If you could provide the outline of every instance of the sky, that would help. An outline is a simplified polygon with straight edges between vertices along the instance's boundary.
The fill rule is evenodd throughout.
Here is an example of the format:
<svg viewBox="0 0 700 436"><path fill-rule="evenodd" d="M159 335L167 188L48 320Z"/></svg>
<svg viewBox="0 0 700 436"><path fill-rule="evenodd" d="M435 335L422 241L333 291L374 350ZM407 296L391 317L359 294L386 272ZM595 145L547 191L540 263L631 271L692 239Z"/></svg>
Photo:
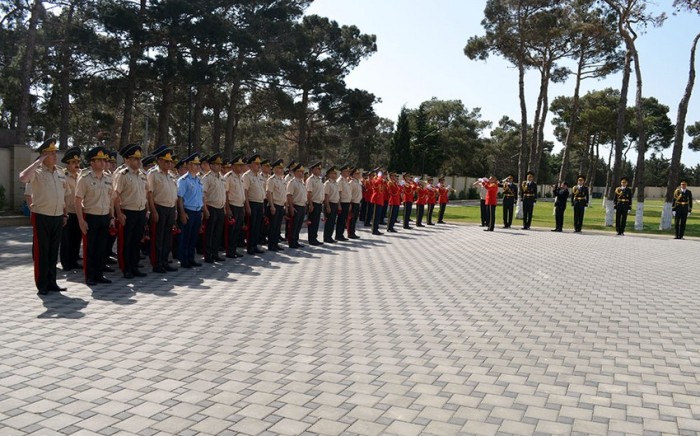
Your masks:
<svg viewBox="0 0 700 436"><path fill-rule="evenodd" d="M496 124L505 114L516 121L520 119L517 69L500 57L492 56L486 61L472 61L462 53L469 37L485 34L481 23L486 0L314 0L306 13L328 17L342 25L355 25L364 33L377 35L378 50L350 73L346 80L349 87L365 89L383 100L374 107L378 115L395 121L402 107L417 108L420 103L433 97L446 100L461 100L467 108L481 108L482 119ZM669 117L675 125L678 104L687 84L690 49L694 37L700 29L700 17L686 13L672 15L671 0L658 0L653 9L667 12L668 18L661 28L648 28L637 40L645 97L655 97L670 108ZM539 87L537 73L531 71L526 77L528 119L532 122ZM582 93L607 87L620 88L622 74L614 74L602 80L588 79L582 83ZM700 120L700 86L696 84L688 111L687 125ZM573 78L562 84L550 84L550 103L557 95L573 96L574 82ZM684 146L682 161L687 166L700 165L700 152L693 152ZM552 113L548 113L546 138L556 143L555 151L560 148L552 133ZM630 105L634 104L635 79L633 74L629 97ZM666 158L671 156L671 148L663 152ZM627 159L637 159L631 152ZM685 143L690 141L686 134Z"/></svg>

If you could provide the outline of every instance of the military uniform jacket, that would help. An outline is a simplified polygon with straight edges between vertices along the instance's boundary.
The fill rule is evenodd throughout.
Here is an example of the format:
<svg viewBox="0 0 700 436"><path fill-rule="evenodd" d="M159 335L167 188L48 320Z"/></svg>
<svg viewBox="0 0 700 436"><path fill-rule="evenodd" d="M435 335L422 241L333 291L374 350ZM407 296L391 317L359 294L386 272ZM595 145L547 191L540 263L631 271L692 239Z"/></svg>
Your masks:
<svg viewBox="0 0 700 436"><path fill-rule="evenodd" d="M114 192L119 195L121 208L125 210L134 211L141 211L146 208L147 196L147 183L146 176L139 170L134 171L127 168L118 171L118 176L114 182Z"/></svg>
<svg viewBox="0 0 700 436"><path fill-rule="evenodd" d="M54 167L53 171L47 167L42 163L32 174L25 195L31 195L32 199L32 205L31 209L33 213L51 216L60 216L64 214L65 206L65 198L71 191L64 171L58 167Z"/></svg>
<svg viewBox="0 0 700 436"><path fill-rule="evenodd" d="M224 208L226 200L226 186L225 179L218 173L211 171L202 178L203 190L206 200L206 204L207 206L219 209Z"/></svg>
<svg viewBox="0 0 700 436"><path fill-rule="evenodd" d="M558 188L554 188L553 193L555 199L554 204L559 209L566 209L568 198L570 193L567 188L556 187Z"/></svg>
<svg viewBox="0 0 700 436"><path fill-rule="evenodd" d="M575 185L572 190L572 205L577 206L582 206L587 207L589 202L589 191L587 186L581 186Z"/></svg>
<svg viewBox="0 0 700 436"><path fill-rule="evenodd" d="M672 205L672 210L676 210L680 207L687 207L689 213L692 211L692 206L693 200L691 191L687 189L684 191L679 188L674 192L674 199Z"/></svg>
<svg viewBox="0 0 700 436"><path fill-rule="evenodd" d="M266 192L272 193L272 201L274 205L279 206L283 206L286 201L286 195L287 195L285 183L283 178L279 176L272 175L267 179L266 184Z"/></svg>
<svg viewBox="0 0 700 436"><path fill-rule="evenodd" d="M227 196L227 200L230 205L237 207L243 207L245 203L245 194L243 186L243 182L240 175L231 170L225 177L225 181Z"/></svg>
<svg viewBox="0 0 700 436"><path fill-rule="evenodd" d="M350 185L347 179L340 176L337 180L338 187L340 194L340 203L350 203L352 198L352 194Z"/></svg>
<svg viewBox="0 0 700 436"><path fill-rule="evenodd" d="M156 167L147 174L147 191L152 193L154 203L157 205L168 208L177 206L177 183L175 179L169 172L165 172Z"/></svg>
<svg viewBox="0 0 700 436"><path fill-rule="evenodd" d="M324 200L327 194L329 203L339 203L340 195L338 183L334 180L325 180L324 187Z"/></svg>
<svg viewBox="0 0 700 436"><path fill-rule="evenodd" d="M530 182L525 181L522 185L521 194L521 199L536 202L537 189L537 185L534 181Z"/></svg>
<svg viewBox="0 0 700 436"><path fill-rule="evenodd" d="M510 182L512 183L504 183L503 186L503 197L506 198L513 198L517 197L518 193L518 189L517 184Z"/></svg>
<svg viewBox="0 0 700 436"><path fill-rule="evenodd" d="M94 215L106 215L110 213L111 207L112 177L105 172L102 173L102 177L98 178L91 169L82 172L77 180L75 197L81 199L84 213Z"/></svg>
<svg viewBox="0 0 700 436"><path fill-rule="evenodd" d="M264 184L259 174L256 174L249 170L245 173L244 173L242 178L244 190L248 192L248 202L263 202L265 197L265 193Z"/></svg>
<svg viewBox="0 0 700 436"><path fill-rule="evenodd" d="M307 192L306 187L303 180L295 178L289 181L286 188L286 193L291 196L292 202L295 206L306 206L307 200Z"/></svg>
<svg viewBox="0 0 700 436"><path fill-rule="evenodd" d="M616 207L621 206L625 206L631 209L632 203L632 190L628 187L618 187L615 191L615 198L614 202Z"/></svg>
<svg viewBox="0 0 700 436"><path fill-rule="evenodd" d="M362 202L363 189L362 185L359 180L353 178L349 181L348 185L351 191L351 203L355 203L358 204Z"/></svg>
<svg viewBox="0 0 700 436"><path fill-rule="evenodd" d="M306 188L307 192L311 193L311 199L313 203L324 203L324 187L323 183L319 177L312 175L307 179L306 184Z"/></svg>

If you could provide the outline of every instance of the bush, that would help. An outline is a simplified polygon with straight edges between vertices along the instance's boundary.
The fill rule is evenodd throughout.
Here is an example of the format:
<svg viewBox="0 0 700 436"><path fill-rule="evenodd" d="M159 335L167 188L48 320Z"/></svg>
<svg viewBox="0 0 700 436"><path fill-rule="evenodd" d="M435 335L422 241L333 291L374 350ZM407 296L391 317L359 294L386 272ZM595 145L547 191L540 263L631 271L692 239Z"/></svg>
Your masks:
<svg viewBox="0 0 700 436"><path fill-rule="evenodd" d="M4 210L6 201L5 190L4 186L0 185L0 210Z"/></svg>
<svg viewBox="0 0 700 436"><path fill-rule="evenodd" d="M466 200L467 198L467 194L465 190L461 190L458 195L458 200Z"/></svg>
<svg viewBox="0 0 700 436"><path fill-rule="evenodd" d="M454 191L450 191L449 195L448 196L448 200L452 201L457 200L457 196Z"/></svg>
<svg viewBox="0 0 700 436"><path fill-rule="evenodd" d="M475 187L471 187L468 191L467 198L470 200L476 200L480 199L479 193Z"/></svg>

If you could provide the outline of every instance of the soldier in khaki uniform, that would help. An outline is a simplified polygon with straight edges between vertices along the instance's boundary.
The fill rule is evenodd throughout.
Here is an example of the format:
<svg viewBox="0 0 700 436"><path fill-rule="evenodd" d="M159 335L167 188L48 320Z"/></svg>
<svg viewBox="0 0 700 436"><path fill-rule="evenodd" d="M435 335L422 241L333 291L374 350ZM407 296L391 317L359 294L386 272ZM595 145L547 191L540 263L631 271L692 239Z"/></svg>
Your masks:
<svg viewBox="0 0 700 436"><path fill-rule="evenodd" d="M168 259L172 246L172 229L176 219L177 191L176 181L170 171L173 163L172 148L164 148L157 152L157 167L147 174L147 195L151 217L151 260L153 272L161 273L177 271L176 267L171 267L168 263Z"/></svg>
<svg viewBox="0 0 700 436"><path fill-rule="evenodd" d="M69 188L66 192L65 197L65 205L67 216L67 221L65 227L63 228L60 249L60 260L64 271L69 271L75 269L82 269L82 266L78 263L80 248L82 237L75 208L75 193L78 175L80 170L80 159L81 151L79 147L74 147L67 150L61 161L66 165L65 175L67 184Z"/></svg>
<svg viewBox="0 0 700 436"><path fill-rule="evenodd" d="M260 176L260 165L262 161L260 155L256 154L248 159L249 170L242 177L245 194L245 202L246 214L249 218L249 236L247 246L247 252L249 255L260 254L264 252L258 245L261 240L264 216L263 203L265 196L265 188Z"/></svg>
<svg viewBox="0 0 700 436"><path fill-rule="evenodd" d="M309 244L314 246L323 245L318 239L318 231L320 223L320 219L325 195L323 183L320 177L321 171L321 162L317 162L310 167L311 175L306 179L307 198L309 219L310 223L308 227L308 238Z"/></svg>
<svg viewBox="0 0 700 436"><path fill-rule="evenodd" d="M220 152L210 156L209 161L210 171L203 176L204 206L204 218L206 219L205 246L204 260L208 263L212 263L216 261L220 262L226 260L219 253L224 228L226 196L226 183L220 172L223 161Z"/></svg>
<svg viewBox="0 0 700 436"><path fill-rule="evenodd" d="M349 240L343 235L346 229L351 206L351 202L352 194L349 182L350 178L350 165L345 165L340 168L340 177L338 177L337 181L339 193L340 213L337 219L335 234L335 240L340 241L345 241Z"/></svg>
<svg viewBox="0 0 700 436"><path fill-rule="evenodd" d="M112 283L103 275L104 269L104 253L106 252L110 226L114 226L114 218L111 198L112 186L112 179L104 170L107 164L108 155L104 147L94 147L87 152L86 158L90 163L91 169L82 172L77 182L75 200L77 214L81 231L85 235L83 251L86 283L91 286L97 283Z"/></svg>
<svg viewBox="0 0 700 436"><path fill-rule="evenodd" d="M325 218L324 229L324 242L329 243L337 243L333 238L333 232L335 231L336 223L338 216L338 207L340 198L340 194L337 179L337 170L335 166L331 166L326 172L326 180L324 183L324 214Z"/></svg>
<svg viewBox="0 0 700 436"><path fill-rule="evenodd" d="M146 273L139 271L138 264L140 257L140 244L143 237L146 220L147 190L147 177L141 170L142 149L140 145L135 144L126 147L120 151L125 161L126 168L119 170L114 185L114 209L120 224L119 236L121 240L119 254L120 263L124 277L130 279L137 277L145 277Z"/></svg>
<svg viewBox="0 0 700 436"><path fill-rule="evenodd" d="M286 187L284 181L284 172L283 161L280 159L272 163L273 173L266 181L266 191L270 220L268 238L268 250L273 251L281 251L283 250L279 245L281 225L285 214L285 206L287 198L286 193Z"/></svg>
<svg viewBox="0 0 700 436"><path fill-rule="evenodd" d="M307 190L303 180L305 168L300 164L297 164L292 170L295 177L289 181L286 188L287 198L287 204L290 216L292 220L291 232L288 239L290 248L301 248L304 246L299 243L299 236L306 214Z"/></svg>
<svg viewBox="0 0 700 436"><path fill-rule="evenodd" d="M56 166L56 139L52 138L44 142L37 150L41 154L37 160L20 173L19 179L24 183L31 183L32 202L31 206L33 231L33 246L34 278L39 295L45 295L51 291L63 291L67 289L59 287L56 281L56 266L63 227L66 223L65 197L70 188L67 185L65 173Z"/></svg>
<svg viewBox="0 0 700 436"><path fill-rule="evenodd" d="M241 257L243 253L239 253L237 249L242 236L242 229L245 218L245 192L243 185L242 176L246 165L242 156L237 156L231 161L232 167L232 171L225 175L225 180L227 199L226 203L227 211L227 216L235 221L229 230L229 237L226 257L233 258Z"/></svg>
<svg viewBox="0 0 700 436"><path fill-rule="evenodd" d="M356 232L356 226L360 215L361 205L363 198L363 187L361 182L362 172L359 168L352 168L350 172L349 186L351 191L351 203L350 216L348 222L348 239L360 239Z"/></svg>

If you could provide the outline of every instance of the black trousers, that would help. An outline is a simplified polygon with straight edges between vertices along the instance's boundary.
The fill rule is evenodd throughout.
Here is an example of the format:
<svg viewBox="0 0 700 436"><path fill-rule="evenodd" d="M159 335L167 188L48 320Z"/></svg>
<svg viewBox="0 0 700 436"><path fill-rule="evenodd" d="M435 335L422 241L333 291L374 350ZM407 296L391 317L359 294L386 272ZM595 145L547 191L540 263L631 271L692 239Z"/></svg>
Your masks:
<svg viewBox="0 0 700 436"><path fill-rule="evenodd" d="M238 206L230 205L231 212L232 216L235 221L235 224L229 228L229 239L228 244L227 255L231 256L236 253L236 251L243 236L242 232L242 228L244 224L245 216L245 210L244 206Z"/></svg>
<svg viewBox="0 0 700 436"><path fill-rule="evenodd" d="M580 232L582 228L584 218L585 210L585 205L581 204L580 205L576 204L573 206L574 212L574 228L575 230Z"/></svg>
<svg viewBox="0 0 700 436"><path fill-rule="evenodd" d="M564 214L566 209L565 205L564 207L555 206L555 230L557 230L561 231L563 228L564 218Z"/></svg>
<svg viewBox="0 0 700 436"><path fill-rule="evenodd" d="M493 231L495 227L496 215L496 205L486 205L487 219L487 229L491 231Z"/></svg>
<svg viewBox="0 0 700 436"><path fill-rule="evenodd" d="M283 221L285 210L283 205L275 205L275 214L270 214L270 221L268 237L268 248L278 248L279 246L281 227Z"/></svg>
<svg viewBox="0 0 700 436"><path fill-rule="evenodd" d="M616 214L616 230L618 234L623 234L626 228L627 218L629 210L629 203L619 203L615 206Z"/></svg>
<svg viewBox="0 0 700 436"><path fill-rule="evenodd" d="M333 236L333 232L335 231L338 217L338 203L329 203L330 213L326 214L324 210L325 221L324 226L324 241L332 240Z"/></svg>
<svg viewBox="0 0 700 436"><path fill-rule="evenodd" d="M418 204L417 207L417 211L416 226L423 226L422 222L425 211L425 205L423 204Z"/></svg>
<svg viewBox="0 0 700 436"><path fill-rule="evenodd" d="M156 209L159 219L157 223L151 224L151 235L152 251L151 260L153 268L165 268L168 264L168 259L172 246L173 239L172 232L172 228L175 222L175 207L168 207L156 205Z"/></svg>
<svg viewBox="0 0 700 436"><path fill-rule="evenodd" d="M249 226L249 236L247 246L247 250L249 254L252 254L261 240L264 217L263 202L249 202L250 207Z"/></svg>
<svg viewBox="0 0 700 436"><path fill-rule="evenodd" d="M300 232L303 226L304 221L306 217L306 206L299 206L295 205L294 208L295 213L292 219L291 233L289 236L289 246L292 247L298 246L299 240Z"/></svg>
<svg viewBox="0 0 700 436"><path fill-rule="evenodd" d="M676 238L683 238L684 236L686 225L688 213L688 206L682 205L678 205L675 210L676 214L675 219L675 228Z"/></svg>
<svg viewBox="0 0 700 436"><path fill-rule="evenodd" d="M347 224L351 205L351 203L340 203L341 211L336 223L335 239L342 239L348 223Z"/></svg>
<svg viewBox="0 0 700 436"><path fill-rule="evenodd" d="M57 274L56 269L56 265L58 258L59 247L62 236L63 226L63 215L54 216L32 213L33 235L33 254L35 283L38 291L45 291L50 287L57 287L56 280Z"/></svg>
<svg viewBox="0 0 700 436"><path fill-rule="evenodd" d="M363 199L361 202L360 211L360 218L363 222L365 227L369 227L371 224L371 212L373 205L367 201Z"/></svg>
<svg viewBox="0 0 700 436"><path fill-rule="evenodd" d="M350 213L348 223L348 236L356 236L356 228L357 222L359 218L360 212L360 203L350 203Z"/></svg>
<svg viewBox="0 0 700 436"><path fill-rule="evenodd" d="M412 210L413 202L404 202L403 226L405 229L409 228L409 224Z"/></svg>
<svg viewBox="0 0 700 436"><path fill-rule="evenodd" d="M121 251L123 270L124 273L134 273L138 271L138 265L140 257L140 244L143 237L146 218L146 212L145 209L141 211L122 210L122 213L126 216L126 220L123 229L122 253Z"/></svg>
<svg viewBox="0 0 700 436"><path fill-rule="evenodd" d="M63 229L60 245L60 260L64 269L70 269L75 267L79 267L78 260L82 236L77 215L73 213L69 213L66 225Z"/></svg>
<svg viewBox="0 0 700 436"><path fill-rule="evenodd" d="M388 218L389 219L387 227L388 229L393 230L395 225L398 220L399 211L400 207L399 205L390 205L389 207Z"/></svg>
<svg viewBox="0 0 700 436"><path fill-rule="evenodd" d="M534 206L535 202L533 201L535 200L523 199L523 226L527 229L529 229L531 225Z"/></svg>
<svg viewBox="0 0 700 436"><path fill-rule="evenodd" d="M439 210L438 219L438 223L442 223L444 218L444 214L445 212L447 203L439 203Z"/></svg>
<svg viewBox="0 0 700 436"><path fill-rule="evenodd" d="M85 269L85 274L86 280L95 280L103 277L104 259L104 253L109 249L108 244L110 237L109 231L110 215L96 215L86 214L85 218L88 228L86 239L86 246L83 253Z"/></svg>
<svg viewBox="0 0 700 436"><path fill-rule="evenodd" d="M386 226L386 222L388 209L389 208L388 201L385 201L383 205L381 220L381 224Z"/></svg>
<svg viewBox="0 0 700 436"><path fill-rule="evenodd" d="M432 225L433 223L432 221L435 204L434 203L431 203L427 204L427 224Z"/></svg>
<svg viewBox="0 0 700 436"><path fill-rule="evenodd" d="M205 234L205 257L208 259L212 259L219 256L219 252L221 249L221 244L224 227L225 215L224 208L217 208L208 206L209 216L206 227Z"/></svg>
<svg viewBox="0 0 700 436"><path fill-rule="evenodd" d="M310 223L308 229L308 239L309 243L318 241L318 232L320 224L320 220L323 204L321 203L313 203L313 210L309 213L309 217Z"/></svg>
<svg viewBox="0 0 700 436"><path fill-rule="evenodd" d="M486 226L487 224L487 214L488 214L486 206L485 199L481 199L480 202L480 209L481 215L480 213L481 222L481 226Z"/></svg>
<svg viewBox="0 0 700 436"><path fill-rule="evenodd" d="M514 210L515 198L513 197L504 197L502 205L503 207L503 217L504 227L509 228L512 224L514 214Z"/></svg>

